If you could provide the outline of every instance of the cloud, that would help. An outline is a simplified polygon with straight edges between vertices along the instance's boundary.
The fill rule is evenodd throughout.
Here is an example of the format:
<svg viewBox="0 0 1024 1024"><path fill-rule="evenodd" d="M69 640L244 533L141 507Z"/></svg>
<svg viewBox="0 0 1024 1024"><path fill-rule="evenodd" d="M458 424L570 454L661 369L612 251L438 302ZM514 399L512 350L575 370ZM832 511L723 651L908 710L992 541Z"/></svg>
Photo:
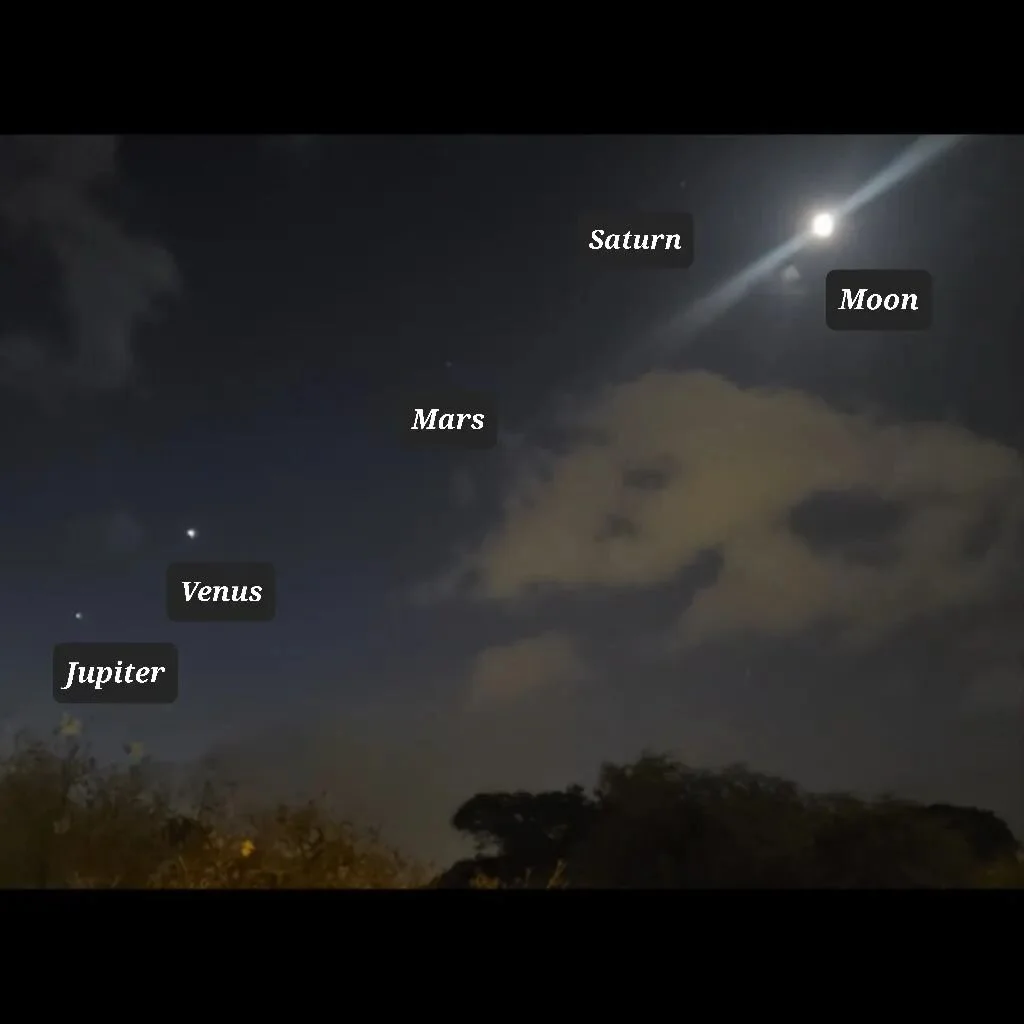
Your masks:
<svg viewBox="0 0 1024 1024"><path fill-rule="evenodd" d="M0 229L15 252L43 247L59 274L59 294L66 316L67 340L39 327L12 331L0 337L0 385L25 391L39 398L58 398L72 391L107 391L121 388L130 380L136 327L154 311L158 299L177 290L178 277L174 261L165 248L130 233L104 206L102 190L117 183L117 140L111 136L17 136L0 139Z"/></svg>
<svg viewBox="0 0 1024 1024"><path fill-rule="evenodd" d="M1020 639L1024 631L1024 607L1019 596L1000 605L978 607L972 619L948 631L949 642L944 653L946 671L954 673L964 682L962 709L966 714L977 715L1005 712L1013 712L1018 722L1024 711L1024 654Z"/></svg>
<svg viewBox="0 0 1024 1024"><path fill-rule="evenodd" d="M790 635L823 621L842 624L849 639L869 639L921 616L986 598L1003 580L1003 567L1019 545L1024 479L1017 452L946 423L892 423L870 415L842 412L809 395L791 390L744 389L711 374L660 372L611 389L570 423L578 439L561 452L535 454L518 468L508 490L502 520L446 579L450 588L481 600L509 600L547 589L640 588L669 582L708 551L720 555L721 571L681 613L681 639L687 645L739 629Z"/></svg>
<svg viewBox="0 0 1024 1024"><path fill-rule="evenodd" d="M577 682L587 676L587 669L571 637L554 631L518 640L509 644L487 648L476 655L472 666L470 684L470 704L477 706L508 702L530 693Z"/></svg>
<svg viewBox="0 0 1024 1024"><path fill-rule="evenodd" d="M86 566L94 570L102 567L111 568L133 564L145 552L150 541L149 533L139 518L129 510L115 509L87 513L62 521L59 527L62 537L56 542L46 537L45 551L63 560L66 564ZM43 558L41 551L36 557Z"/></svg>

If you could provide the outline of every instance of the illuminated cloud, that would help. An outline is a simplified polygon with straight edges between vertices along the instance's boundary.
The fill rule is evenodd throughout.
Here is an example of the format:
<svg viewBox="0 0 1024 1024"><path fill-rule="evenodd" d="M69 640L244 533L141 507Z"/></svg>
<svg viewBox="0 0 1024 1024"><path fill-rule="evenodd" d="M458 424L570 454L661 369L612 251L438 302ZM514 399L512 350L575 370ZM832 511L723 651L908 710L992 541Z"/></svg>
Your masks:
<svg viewBox="0 0 1024 1024"><path fill-rule="evenodd" d="M474 705L491 704L513 700L527 693L574 683L586 677L586 668L572 639L564 634L549 632L537 636L525 638L505 645L487 648L476 655L471 671L470 688L470 703Z"/></svg>
<svg viewBox="0 0 1024 1024"><path fill-rule="evenodd" d="M840 412L816 398L793 390L746 390L710 373L654 373L610 390L575 421L579 440L565 452L536 456L519 467L509 487L502 520L449 579L449 586L483 600L515 599L548 588L638 588L667 582L709 550L721 557L721 572L680 614L681 640L687 644L739 629L786 635L826 620L844 625L848 638L871 638L918 616L968 604L998 588L1008 556L1018 543L1023 491L1020 457L1012 450L953 425L885 422L869 415Z"/></svg>

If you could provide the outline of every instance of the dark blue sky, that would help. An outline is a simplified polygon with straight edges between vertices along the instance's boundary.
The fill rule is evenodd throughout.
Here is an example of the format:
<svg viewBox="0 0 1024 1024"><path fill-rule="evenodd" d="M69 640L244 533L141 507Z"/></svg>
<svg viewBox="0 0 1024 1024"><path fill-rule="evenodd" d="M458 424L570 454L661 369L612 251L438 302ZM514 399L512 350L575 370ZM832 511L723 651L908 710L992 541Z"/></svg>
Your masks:
<svg viewBox="0 0 1024 1024"><path fill-rule="evenodd" d="M407 842L438 850L453 805L483 787L589 781L601 760L660 746L701 762L742 759L813 786L879 788L990 805L1022 825L1019 667L1021 500L1021 291L1024 251L1019 140L970 139L911 176L843 223L833 246L797 255L795 285L773 274L699 335L671 329L680 312L795 233L817 204L842 200L913 143L913 137L209 137L6 139L0 142L0 388L3 392L0 703L7 729L56 721L48 674L51 645L73 639L175 641L181 651L181 698L172 708L93 708L81 717L100 747L138 738L161 760L192 758L214 749L262 784L327 787ZM835 334L823 327L821 280L837 266L929 268L936 280L936 325L927 335ZM272 624L170 624L165 617L162 573L181 558L272 560L279 573L278 617ZM589 210L688 209L696 216L697 259L689 271L605 271L580 257L578 219ZM403 451L384 415L407 391L455 386L492 391L503 423L500 447L486 452ZM862 504L810 500L845 490L903 509L914 526L891 538L896 567L864 571L854 554L879 543ZM612 440L597 446L555 424L567 398ZM630 487L623 473L654 466L669 482L659 494ZM951 552L988 521L992 538L972 563ZM598 541L600 523L628 522L633 540ZM809 534L779 524L802 507Z"/></svg>

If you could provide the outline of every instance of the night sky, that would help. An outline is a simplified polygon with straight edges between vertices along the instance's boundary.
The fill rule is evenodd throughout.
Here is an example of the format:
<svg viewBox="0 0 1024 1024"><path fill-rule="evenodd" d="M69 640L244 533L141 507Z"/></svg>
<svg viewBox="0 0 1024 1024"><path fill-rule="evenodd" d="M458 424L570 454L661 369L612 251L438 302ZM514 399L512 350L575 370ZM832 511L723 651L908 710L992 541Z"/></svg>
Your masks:
<svg viewBox="0 0 1024 1024"><path fill-rule="evenodd" d="M702 137L109 137L0 138L0 469L0 712L4 733L51 729L60 716L49 687L52 645L72 640L174 642L181 652L180 699L169 707L82 707L83 726L101 752L138 740L158 761L183 765L212 754L256 791L332 795L409 850L442 859L454 852L446 821L460 801L483 789L590 783L602 761L663 749L701 766L743 761L808 785L984 805L1023 830L1024 447L1024 140L970 136L916 162L914 136ZM277 617L272 623L169 623L163 601L166 565L181 559L272 561L278 570ZM935 325L925 333L832 332L824 326L823 281L829 269L925 268L935 279ZM594 209L692 212L697 256L690 270L607 268L583 253L579 221ZM388 419L407 394L456 387L490 393L501 418L499 447L488 451L407 450ZM804 230L809 216L890 175L899 177L840 221L835 236L762 273L742 295L714 306L721 287Z"/></svg>

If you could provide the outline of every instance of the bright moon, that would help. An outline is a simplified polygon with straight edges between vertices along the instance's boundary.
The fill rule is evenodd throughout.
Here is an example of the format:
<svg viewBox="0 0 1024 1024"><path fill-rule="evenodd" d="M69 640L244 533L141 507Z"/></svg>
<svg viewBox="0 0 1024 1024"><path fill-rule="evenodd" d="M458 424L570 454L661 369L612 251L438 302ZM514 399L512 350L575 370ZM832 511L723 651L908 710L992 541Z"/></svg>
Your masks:
<svg viewBox="0 0 1024 1024"><path fill-rule="evenodd" d="M816 237L823 238L829 237L833 234L835 226L835 221L833 215L826 213L819 213L813 219L811 225L811 231Z"/></svg>
<svg viewBox="0 0 1024 1024"><path fill-rule="evenodd" d="M197 535L197 531L193 528L190 528L185 530L186 536L190 539L195 539Z"/></svg>

